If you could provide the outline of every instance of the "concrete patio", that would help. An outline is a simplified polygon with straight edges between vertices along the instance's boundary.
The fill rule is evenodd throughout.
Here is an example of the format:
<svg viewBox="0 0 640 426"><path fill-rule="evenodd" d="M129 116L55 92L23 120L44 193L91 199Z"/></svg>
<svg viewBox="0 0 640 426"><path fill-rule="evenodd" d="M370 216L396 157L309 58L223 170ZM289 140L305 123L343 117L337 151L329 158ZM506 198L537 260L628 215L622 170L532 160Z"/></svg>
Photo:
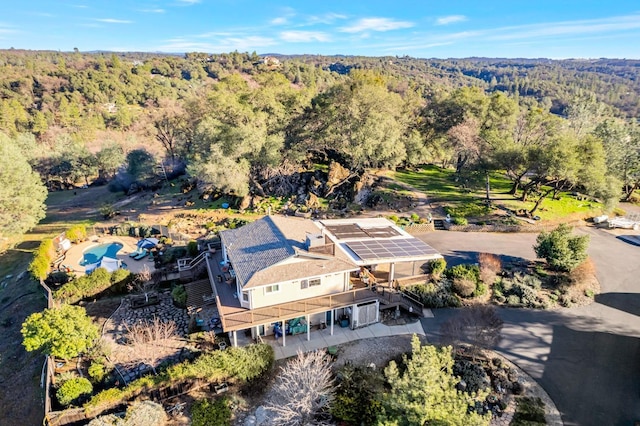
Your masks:
<svg viewBox="0 0 640 426"><path fill-rule="evenodd" d="M423 328L420 321L415 322L399 325L388 326L382 323L377 323L364 327L353 330L349 328L343 328L338 326L334 326L332 336L330 327L320 330L311 330L310 335L310 340L307 340L307 333L303 333L293 336L287 335L277 340L274 339L273 335L261 338L264 342L270 344L274 349L276 359L281 359L296 356L298 349L305 352L326 348L362 339L366 339L383 337L395 335L425 335ZM239 338L239 344L245 343Z"/></svg>

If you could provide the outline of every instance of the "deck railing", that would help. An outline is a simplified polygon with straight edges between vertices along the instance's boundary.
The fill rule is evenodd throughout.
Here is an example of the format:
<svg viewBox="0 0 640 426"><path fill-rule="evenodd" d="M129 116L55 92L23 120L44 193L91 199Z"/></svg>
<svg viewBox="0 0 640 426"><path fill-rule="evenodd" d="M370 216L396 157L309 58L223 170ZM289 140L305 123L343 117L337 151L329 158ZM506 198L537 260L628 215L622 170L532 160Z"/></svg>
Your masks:
<svg viewBox="0 0 640 426"><path fill-rule="evenodd" d="M344 292L338 293L290 302L277 305L221 315L222 326L225 331L231 331L244 329L273 322L286 320L302 316L326 311L332 309L342 308L354 304L378 299L377 294L369 289L354 289Z"/></svg>

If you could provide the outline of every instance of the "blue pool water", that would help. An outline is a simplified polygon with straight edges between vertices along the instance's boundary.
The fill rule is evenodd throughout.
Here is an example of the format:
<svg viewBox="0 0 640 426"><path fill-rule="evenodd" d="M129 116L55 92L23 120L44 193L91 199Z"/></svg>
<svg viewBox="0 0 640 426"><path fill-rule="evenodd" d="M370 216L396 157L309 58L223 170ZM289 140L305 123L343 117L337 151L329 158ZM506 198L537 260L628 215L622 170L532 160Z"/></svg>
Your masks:
<svg viewBox="0 0 640 426"><path fill-rule="evenodd" d="M80 263L81 266L84 266L97 263L105 256L111 258L116 258L116 254L123 248L122 244L113 242L115 243L110 243L102 244L92 247L83 252L83 258Z"/></svg>

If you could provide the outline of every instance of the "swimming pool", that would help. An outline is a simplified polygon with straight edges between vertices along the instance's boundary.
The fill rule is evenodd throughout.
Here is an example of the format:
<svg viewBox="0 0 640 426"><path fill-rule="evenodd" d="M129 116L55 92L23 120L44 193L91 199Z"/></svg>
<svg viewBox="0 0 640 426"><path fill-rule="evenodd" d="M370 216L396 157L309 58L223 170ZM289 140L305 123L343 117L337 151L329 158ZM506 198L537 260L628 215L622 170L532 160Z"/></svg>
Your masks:
<svg viewBox="0 0 640 426"><path fill-rule="evenodd" d="M117 259L116 254L123 248L123 244L115 242L109 243L101 244L89 248L83 252L83 259L78 263L83 266L99 263L103 257L107 257Z"/></svg>

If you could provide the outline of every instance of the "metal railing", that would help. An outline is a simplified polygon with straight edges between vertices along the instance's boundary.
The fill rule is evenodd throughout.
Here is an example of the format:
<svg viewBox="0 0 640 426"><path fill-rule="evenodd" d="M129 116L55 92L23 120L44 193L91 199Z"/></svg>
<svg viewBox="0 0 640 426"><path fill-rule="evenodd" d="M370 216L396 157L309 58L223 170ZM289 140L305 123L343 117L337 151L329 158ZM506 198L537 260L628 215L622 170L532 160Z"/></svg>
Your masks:
<svg viewBox="0 0 640 426"><path fill-rule="evenodd" d="M178 270L181 272L191 270L200 264L204 260L206 260L208 252L203 252L193 259L189 258L178 259Z"/></svg>

